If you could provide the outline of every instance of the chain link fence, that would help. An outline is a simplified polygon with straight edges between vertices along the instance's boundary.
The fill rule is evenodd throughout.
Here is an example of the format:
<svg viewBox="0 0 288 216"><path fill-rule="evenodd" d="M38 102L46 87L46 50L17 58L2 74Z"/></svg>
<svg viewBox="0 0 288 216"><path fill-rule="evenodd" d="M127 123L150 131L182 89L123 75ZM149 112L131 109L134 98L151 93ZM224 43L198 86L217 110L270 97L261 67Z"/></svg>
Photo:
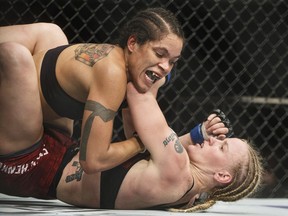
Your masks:
<svg viewBox="0 0 288 216"><path fill-rule="evenodd" d="M282 0L149 0L33 0L0 0L0 26L6 25L39 22L52 22L60 25L71 43L86 42L100 43L109 42L117 35L117 27L139 10L147 7L162 6L174 12L180 20L186 35L187 43L184 49L182 58L173 72L173 78L170 84L161 89L158 98L159 103L170 125L177 133L182 134L188 131L198 122L202 122L213 109L218 108L225 112L233 124L237 136L251 139L260 150L266 167L265 184L257 197L288 197L288 158L287 154L288 144L288 108L288 1ZM114 139L122 139L123 135L120 116L115 122Z"/></svg>

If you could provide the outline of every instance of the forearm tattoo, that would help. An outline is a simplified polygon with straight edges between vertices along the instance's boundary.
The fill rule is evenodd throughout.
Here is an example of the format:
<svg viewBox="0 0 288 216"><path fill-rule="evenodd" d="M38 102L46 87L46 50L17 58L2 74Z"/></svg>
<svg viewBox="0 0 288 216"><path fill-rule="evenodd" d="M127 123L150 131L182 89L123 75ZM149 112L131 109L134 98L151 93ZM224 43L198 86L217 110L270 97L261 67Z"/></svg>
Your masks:
<svg viewBox="0 0 288 216"><path fill-rule="evenodd" d="M77 161L73 161L73 162L72 166L76 166L77 167L75 173L75 174L68 175L65 180L66 183L68 183L75 180L78 181L80 181L82 177L83 173L83 170L79 162Z"/></svg>
<svg viewBox="0 0 288 216"><path fill-rule="evenodd" d="M163 143L165 147L170 143L168 142L174 141L174 148L176 152L180 154L181 153L183 152L183 148L182 144L181 144L179 139L176 133L174 132L172 132L163 142Z"/></svg>
<svg viewBox="0 0 288 216"><path fill-rule="evenodd" d="M84 128L82 134L80 149L80 160L86 161L86 155L88 139L89 138L93 122L95 117L98 116L105 122L107 122L114 119L116 112L110 109L108 109L99 103L95 101L88 100L86 103L85 108L83 109L88 110L93 112L88 116L88 117L85 123Z"/></svg>
<svg viewBox="0 0 288 216"><path fill-rule="evenodd" d="M97 45L99 44L80 44L75 50L75 59L91 67L98 61L107 56L114 47L113 45L105 44Z"/></svg>

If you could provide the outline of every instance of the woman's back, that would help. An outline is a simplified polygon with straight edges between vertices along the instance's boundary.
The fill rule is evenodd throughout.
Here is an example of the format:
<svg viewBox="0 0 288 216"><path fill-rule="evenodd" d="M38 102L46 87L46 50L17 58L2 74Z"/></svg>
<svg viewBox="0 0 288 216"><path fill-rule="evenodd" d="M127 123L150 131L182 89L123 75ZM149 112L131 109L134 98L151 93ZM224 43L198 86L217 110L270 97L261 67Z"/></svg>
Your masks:
<svg viewBox="0 0 288 216"><path fill-rule="evenodd" d="M38 53L33 56L37 70L41 91L40 90L44 122L52 124L72 133L72 120L79 120L83 118L84 107L89 94L91 98L93 96L90 90L100 88L96 85L108 85L105 81L109 75L114 78L112 79L117 81L119 89L112 94L119 94L119 98L124 99L124 93L121 94L123 88L126 89L127 80L124 60L124 56L122 48L107 44L76 44L74 45L66 45Z"/></svg>

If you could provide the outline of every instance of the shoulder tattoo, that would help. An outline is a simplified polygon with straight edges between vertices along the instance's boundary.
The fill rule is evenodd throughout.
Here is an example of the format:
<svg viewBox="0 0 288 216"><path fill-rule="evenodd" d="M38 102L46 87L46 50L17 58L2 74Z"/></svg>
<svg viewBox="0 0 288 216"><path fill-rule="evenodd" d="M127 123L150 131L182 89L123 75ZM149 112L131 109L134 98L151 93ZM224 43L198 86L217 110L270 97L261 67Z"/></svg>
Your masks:
<svg viewBox="0 0 288 216"><path fill-rule="evenodd" d="M84 161L86 160L86 155L88 139L89 138L93 122L95 117L98 116L105 122L107 122L113 120L117 112L110 109L108 109L99 103L95 101L87 100L86 104L84 109L87 110L92 111L92 112L88 117L85 123L84 128L82 134L80 149L80 159Z"/></svg>
<svg viewBox="0 0 288 216"><path fill-rule="evenodd" d="M180 154L181 153L183 152L183 148L182 144L181 144L179 139L176 133L173 131L163 142L164 146L166 147L171 141L174 142L174 148L176 152Z"/></svg>
<svg viewBox="0 0 288 216"><path fill-rule="evenodd" d="M75 50L75 59L91 67L98 61L107 56L114 47L113 45L105 44L100 44L102 45L96 44L80 44Z"/></svg>

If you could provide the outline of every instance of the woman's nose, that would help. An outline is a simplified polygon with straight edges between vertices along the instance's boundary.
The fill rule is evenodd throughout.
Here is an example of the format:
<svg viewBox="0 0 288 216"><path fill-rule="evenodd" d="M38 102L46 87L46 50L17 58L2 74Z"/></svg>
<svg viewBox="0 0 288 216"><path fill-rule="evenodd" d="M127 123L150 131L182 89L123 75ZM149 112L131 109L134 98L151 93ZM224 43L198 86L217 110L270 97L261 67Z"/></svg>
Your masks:
<svg viewBox="0 0 288 216"><path fill-rule="evenodd" d="M170 65L169 60L165 60L163 61L162 61L159 65L165 73L166 76L171 70L172 69L172 65Z"/></svg>

